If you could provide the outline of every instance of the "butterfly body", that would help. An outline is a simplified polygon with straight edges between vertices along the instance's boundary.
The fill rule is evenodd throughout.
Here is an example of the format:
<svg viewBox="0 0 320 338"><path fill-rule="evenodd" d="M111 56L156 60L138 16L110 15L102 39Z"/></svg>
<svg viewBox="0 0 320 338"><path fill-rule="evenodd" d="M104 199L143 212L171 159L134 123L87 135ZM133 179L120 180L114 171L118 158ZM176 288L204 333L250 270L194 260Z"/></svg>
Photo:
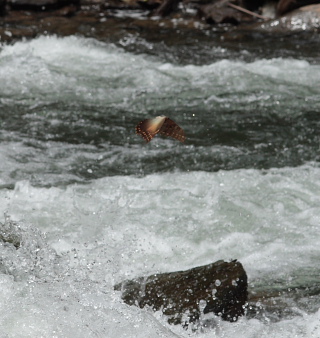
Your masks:
<svg viewBox="0 0 320 338"><path fill-rule="evenodd" d="M140 135L145 139L147 143L151 141L155 135L159 133L161 135L173 137L181 142L185 142L185 136L184 131L181 127L168 117L164 116L158 116L152 119L146 119L140 122L136 127L136 133Z"/></svg>

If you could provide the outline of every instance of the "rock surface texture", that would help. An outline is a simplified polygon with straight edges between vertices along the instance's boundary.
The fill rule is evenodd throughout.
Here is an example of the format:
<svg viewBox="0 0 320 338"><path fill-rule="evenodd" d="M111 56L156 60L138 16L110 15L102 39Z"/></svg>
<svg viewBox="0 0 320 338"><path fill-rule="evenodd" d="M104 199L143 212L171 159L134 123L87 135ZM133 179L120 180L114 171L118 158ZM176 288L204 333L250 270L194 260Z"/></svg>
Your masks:
<svg viewBox="0 0 320 338"><path fill-rule="evenodd" d="M168 323L187 325L198 320L203 312L205 314L211 312L219 316L223 319L231 322L235 321L244 314L245 306L248 297L247 288L247 275L241 263L237 261L226 262L222 261L217 262L183 271L157 274L146 277L142 277L132 280L124 281L114 286L115 290L121 291L121 296L124 302L130 305L136 305L142 308L146 306L150 307L155 311L161 310L168 318Z"/></svg>
<svg viewBox="0 0 320 338"><path fill-rule="evenodd" d="M263 27L263 31L277 32L282 33L281 29L287 31L291 29L295 31L318 30L320 17L320 1L310 0L301 0L297 1L289 0L261 0L257 1L241 0L228 1L223 0L77 0L0 0L0 41L4 42L24 38L31 38L44 34L55 34L59 36L66 36L76 34L101 40L115 38L120 35L123 37L125 32L149 30L159 31L163 29L204 30L209 29L213 25L228 25L235 29L244 27L248 31L254 31Z"/></svg>

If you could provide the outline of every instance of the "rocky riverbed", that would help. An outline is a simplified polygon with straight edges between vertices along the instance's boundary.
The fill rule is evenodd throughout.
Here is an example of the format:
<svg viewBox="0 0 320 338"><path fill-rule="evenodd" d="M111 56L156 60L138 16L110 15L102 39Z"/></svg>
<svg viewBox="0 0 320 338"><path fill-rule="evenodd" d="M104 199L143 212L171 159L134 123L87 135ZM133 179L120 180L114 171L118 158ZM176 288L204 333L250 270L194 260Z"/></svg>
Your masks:
<svg viewBox="0 0 320 338"><path fill-rule="evenodd" d="M83 36L96 38L102 40L118 40L129 33L138 32L143 35L146 31L148 35L169 34L173 31L194 32L200 31L209 34L212 30L221 32L221 37L226 38L226 34L233 32L233 38L242 38L240 32L268 32L284 33L293 32L318 31L320 24L320 6L319 1L256 1L194 0L150 0L144 1L136 0L14 0L0 0L0 7L0 38L2 42L35 37L39 35L54 34L65 36L76 34Z"/></svg>

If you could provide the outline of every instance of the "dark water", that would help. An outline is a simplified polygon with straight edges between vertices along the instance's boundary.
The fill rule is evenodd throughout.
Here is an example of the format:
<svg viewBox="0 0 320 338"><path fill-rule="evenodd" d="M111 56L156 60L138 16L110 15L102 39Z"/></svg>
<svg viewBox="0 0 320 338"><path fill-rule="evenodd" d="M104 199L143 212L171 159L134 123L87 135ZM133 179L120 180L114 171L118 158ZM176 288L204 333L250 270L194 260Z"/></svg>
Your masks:
<svg viewBox="0 0 320 338"><path fill-rule="evenodd" d="M37 166L37 175L31 179L34 184L58 184L76 181L80 182L111 175L140 175L178 170L185 171L202 170L206 171L229 170L243 168L267 169L274 167L297 166L307 162L319 160L319 122L320 95L318 78L319 70L319 57L315 47L319 37L311 35L306 42L301 35L283 38L254 35L233 41L229 32L229 40L219 40L216 33L198 33L199 37L185 33L165 37L165 33L146 37L131 34L116 43L118 47L89 40L77 41L69 57L60 62L65 54L61 46L49 57L48 50L54 48L57 43L45 38L34 43L18 43L16 47L4 47L1 56L2 71L0 111L1 129L1 141L9 145L11 141L27 150L25 154L9 154L15 164L27 162L26 170L13 167L4 173L7 183L28 178L34 162ZM176 144L172 141L158 137L149 145L143 145L143 141L134 132L136 124L142 119L159 115L166 115L177 121L185 130L187 137L186 145ZM117 59L117 52L120 58L114 68L108 58ZM20 77L14 73L16 67L20 67Z"/></svg>
<svg viewBox="0 0 320 338"><path fill-rule="evenodd" d="M319 161L319 138L320 118L318 112L301 106L292 115L282 116L272 107L260 107L257 101L255 110L251 105L227 111L217 110L213 111L202 109L199 118L189 118L194 114L199 114L199 108L182 107L150 112L146 117L161 115L175 116L176 121L182 124L188 137L185 146L179 145L173 147L171 141L160 139L155 141L155 147L149 155L141 156L140 152L142 140L134 134L135 126L142 116L132 114L124 121L121 116L126 115L126 111L104 108L92 109L83 105L74 109L80 112L68 111L62 106L47 106L35 109L20 107L12 114L12 107L2 107L1 112L2 128L6 131L1 135L2 142L15 140L34 150L34 155L38 157L38 152L46 151L51 144L61 142L74 151L81 151L83 158L80 169L75 162L71 171L82 180L87 178L86 167L92 166L92 158L86 158L86 152L101 158L94 161L94 178L120 174L137 174L137 167L143 167L144 174L176 170L196 170L215 171L221 169L255 168L266 169L272 167L297 166L309 161ZM115 160L111 165L105 166L104 161L110 155L115 156ZM50 122L54 119L59 119L55 124ZM174 156L181 152L181 157ZM28 161L37 159L29 157ZM146 145L148 150L153 146ZM112 113L115 117L109 118ZM119 147L125 148L120 151Z"/></svg>
<svg viewBox="0 0 320 338"><path fill-rule="evenodd" d="M195 64L200 65L209 64L216 61L227 58L242 60L250 63L258 58L264 58L268 59L281 57L286 58L296 58L306 60L312 63L319 63L320 59L318 50L319 40L319 35L316 33L305 32L281 34L234 30L227 26L225 28L221 28L204 31L185 31L181 30L175 33L170 30L144 31L137 33L131 33L119 40L113 39L107 40L128 51L135 53L143 53L154 56L166 62L170 62L180 64ZM217 47L221 48L219 52L212 50Z"/></svg>

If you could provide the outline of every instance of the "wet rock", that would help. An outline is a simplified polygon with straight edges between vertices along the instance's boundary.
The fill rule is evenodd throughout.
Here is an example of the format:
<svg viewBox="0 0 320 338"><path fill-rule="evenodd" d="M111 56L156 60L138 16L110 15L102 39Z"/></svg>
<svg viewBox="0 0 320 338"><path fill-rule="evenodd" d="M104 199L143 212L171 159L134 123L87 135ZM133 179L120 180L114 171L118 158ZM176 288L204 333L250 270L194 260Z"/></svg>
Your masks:
<svg viewBox="0 0 320 338"><path fill-rule="evenodd" d="M65 6L79 4L79 0L7 0L7 4L11 9L16 10L31 10L42 11L55 9L60 8Z"/></svg>
<svg viewBox="0 0 320 338"><path fill-rule="evenodd" d="M300 8L285 15L280 18L276 19L260 24L252 26L252 30L259 31L274 33L279 33L283 34L293 32L312 31L320 29L320 4L318 5L311 5Z"/></svg>
<svg viewBox="0 0 320 338"><path fill-rule="evenodd" d="M319 2L319 0L281 0L278 2L277 9L277 14L280 16L285 14L298 8L312 4L320 3Z"/></svg>
<svg viewBox="0 0 320 338"><path fill-rule="evenodd" d="M241 1L240 2L240 6L241 6L251 11L257 11L265 5L268 1L266 0L243 0Z"/></svg>
<svg viewBox="0 0 320 338"><path fill-rule="evenodd" d="M157 274L146 277L142 277L132 280L125 281L115 285L114 289L122 292L122 298L124 302L130 305L136 305L142 308L146 306L150 307L155 311L161 310L168 318L168 322L174 324L181 324L185 326L198 320L202 312L205 314L211 312L222 317L222 319L232 322L237 320L239 316L244 315L244 307L247 300L247 275L240 262L235 260L230 262L218 261L214 263L190 269L190 270L167 273Z"/></svg>
<svg viewBox="0 0 320 338"><path fill-rule="evenodd" d="M141 6L141 8L151 11L155 10L157 8L161 5L162 2L157 0L150 0L148 1L138 1L139 6Z"/></svg>
<svg viewBox="0 0 320 338"><path fill-rule="evenodd" d="M199 6L199 15L205 19L207 23L215 24L228 23L236 25L240 24L240 23L253 21L252 15L242 12L244 11L239 10L240 6L230 7L233 5L226 1L222 0L217 2Z"/></svg>
<svg viewBox="0 0 320 338"><path fill-rule="evenodd" d="M5 14L5 12L6 0L0 0L0 16L6 15Z"/></svg>
<svg viewBox="0 0 320 338"><path fill-rule="evenodd" d="M155 15L158 15L163 17L168 15L172 12L176 10L180 1L181 0L163 0L161 4L157 9L155 12Z"/></svg>
<svg viewBox="0 0 320 338"><path fill-rule="evenodd" d="M22 238L21 231L18 224L15 222L13 222L8 218L7 217L5 223L0 223L0 240L4 243L8 243L12 244L17 250L20 247Z"/></svg>
<svg viewBox="0 0 320 338"><path fill-rule="evenodd" d="M160 36L165 30L173 33L195 31L210 29L210 24L217 23L229 23L239 25L236 29L229 26L227 33L225 25L221 30L222 39L240 39L244 32L249 36L253 34L260 34L261 32L282 34L291 31L317 30L319 26L317 7L307 10L300 8L298 12L294 11L279 19L260 23L266 17L274 17L275 4L272 0L258 1L259 7L252 1L239 0L235 2L230 2L223 0L182 0L178 5L178 0L41 0L0 0L0 13L2 7L2 16L0 16L0 42L8 42L23 38L31 38L44 34L56 34L60 36L66 36L74 34L110 41L118 41L129 33L136 32L147 35ZM244 6L254 10L257 16L253 12L246 14L242 12ZM9 1L5 7L3 1ZM157 16L151 18L152 14Z"/></svg>
<svg viewBox="0 0 320 338"><path fill-rule="evenodd" d="M318 273L314 271L307 274L307 278L300 270L298 275L293 274L290 281L278 279L277 281L265 281L261 283L261 280L257 281L258 285L255 285L255 281L252 282L248 297L248 305L246 309L246 316L249 320L252 318L266 320L267 317L272 321L277 321L296 316L296 307L293 305L298 303L301 310L303 307L307 308L310 313L317 312L319 308L318 301L318 297L314 297L320 294L320 287L318 281Z"/></svg>
<svg viewBox="0 0 320 338"><path fill-rule="evenodd" d="M142 8L143 7L148 7L147 4L151 2L157 2L157 6L159 6L159 1L157 0L149 0L145 1L135 0L122 0L124 1L118 0L111 0L103 1L97 0L97 2L96 6L99 5L101 6L101 9L107 9L132 10L138 10ZM86 5L84 4L92 5L92 0L82 0L80 5Z"/></svg>

